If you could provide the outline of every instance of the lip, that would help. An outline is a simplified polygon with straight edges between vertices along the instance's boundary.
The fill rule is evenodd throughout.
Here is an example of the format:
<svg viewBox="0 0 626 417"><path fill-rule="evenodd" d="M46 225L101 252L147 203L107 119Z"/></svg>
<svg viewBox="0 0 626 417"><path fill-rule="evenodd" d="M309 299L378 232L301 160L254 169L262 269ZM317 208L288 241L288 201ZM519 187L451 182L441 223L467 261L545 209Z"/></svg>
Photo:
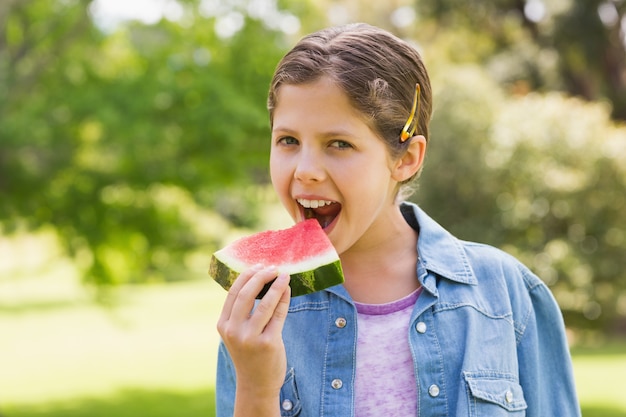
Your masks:
<svg viewBox="0 0 626 417"><path fill-rule="evenodd" d="M300 194L293 196L294 200L302 199L311 200L323 200L328 201L337 202L337 200L318 195Z"/></svg>

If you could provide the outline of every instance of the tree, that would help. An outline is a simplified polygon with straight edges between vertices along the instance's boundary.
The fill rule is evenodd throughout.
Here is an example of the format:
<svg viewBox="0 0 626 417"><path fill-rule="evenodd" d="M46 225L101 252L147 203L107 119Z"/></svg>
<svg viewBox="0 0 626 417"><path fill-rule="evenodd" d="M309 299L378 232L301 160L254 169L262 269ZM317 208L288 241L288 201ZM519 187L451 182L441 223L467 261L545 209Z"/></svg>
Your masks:
<svg viewBox="0 0 626 417"><path fill-rule="evenodd" d="M539 0L499 0L490 2L455 0L428 0L416 2L416 7L426 21L430 19L436 23L438 33L451 31L466 33L471 57L489 68L496 78L516 89L544 91L559 90L590 100L608 100L612 105L612 117L626 121L626 30L623 23L626 17L626 3L622 0L571 0L563 2ZM459 52L458 57L468 57L468 52Z"/></svg>
<svg viewBox="0 0 626 417"><path fill-rule="evenodd" d="M95 28L89 17L89 0L76 2L47 2L27 1L6 3L0 15L0 69L0 219L4 233L53 225L68 252L84 268L86 279L102 285L169 278L184 273L184 261L190 250L214 243L215 232L197 233L209 207L220 207L230 221L249 226L256 216L252 197L228 192L229 186L266 181L265 162L269 133L264 103L269 79L279 55L283 32L266 29L261 22L247 18L244 27L230 38L219 38L212 29L217 17L193 13L194 25L187 26L165 20L151 26L133 22L108 35Z"/></svg>

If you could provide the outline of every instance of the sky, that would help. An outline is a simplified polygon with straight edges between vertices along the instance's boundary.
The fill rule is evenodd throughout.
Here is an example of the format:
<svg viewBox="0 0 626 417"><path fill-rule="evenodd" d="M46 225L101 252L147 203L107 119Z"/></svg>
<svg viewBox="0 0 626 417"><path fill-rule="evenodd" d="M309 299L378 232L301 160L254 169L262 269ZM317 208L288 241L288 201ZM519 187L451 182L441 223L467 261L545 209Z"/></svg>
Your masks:
<svg viewBox="0 0 626 417"><path fill-rule="evenodd" d="M120 23L130 20L138 20L147 24L152 24L156 23L165 17L171 20L177 20L181 18L183 14L183 10L179 3L174 0L96 0L92 3L90 11L95 22L99 27L107 31L115 29Z"/></svg>
<svg viewBox="0 0 626 417"><path fill-rule="evenodd" d="M262 20L267 27L289 34L297 32L300 27L300 22L297 17L289 13L278 9L277 0L200 0L198 4L198 12L206 17L215 17L215 31L221 38L228 38L241 29L244 23L244 13L253 18ZM154 24L165 18L174 21L181 21L186 13L182 5L175 0L96 0L91 4L90 12L96 25L105 32L112 32L122 23L129 20L137 20L146 24Z"/></svg>

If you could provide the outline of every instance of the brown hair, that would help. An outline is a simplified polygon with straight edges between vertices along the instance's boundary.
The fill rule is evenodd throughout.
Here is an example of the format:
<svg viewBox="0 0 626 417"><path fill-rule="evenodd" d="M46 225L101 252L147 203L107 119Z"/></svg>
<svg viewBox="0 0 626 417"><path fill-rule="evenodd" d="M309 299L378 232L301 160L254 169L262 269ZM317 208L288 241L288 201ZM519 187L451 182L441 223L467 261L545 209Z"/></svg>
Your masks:
<svg viewBox="0 0 626 417"><path fill-rule="evenodd" d="M414 47L385 30L367 24L359 23L343 26L327 28L304 37L285 55L278 65L271 83L268 99L270 123L273 123L273 113L277 103L279 88L284 84L298 85L315 81L322 77L330 77L347 95L352 104L364 117L370 128L384 140L393 157L400 157L409 141L402 143L400 139L401 130L410 116L416 83L421 84L420 113L417 117L417 133L429 139L428 127L432 111L432 93L428 75L420 55Z"/></svg>

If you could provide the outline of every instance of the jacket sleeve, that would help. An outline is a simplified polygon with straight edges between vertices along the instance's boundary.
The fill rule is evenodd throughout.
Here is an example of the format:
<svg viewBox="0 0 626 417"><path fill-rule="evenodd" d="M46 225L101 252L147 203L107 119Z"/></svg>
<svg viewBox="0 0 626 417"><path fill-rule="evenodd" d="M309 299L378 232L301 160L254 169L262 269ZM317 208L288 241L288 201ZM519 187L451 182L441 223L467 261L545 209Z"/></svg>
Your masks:
<svg viewBox="0 0 626 417"><path fill-rule="evenodd" d="M528 406L526 416L531 417L548 416L579 417L581 413L575 387L572 364L562 314L551 292L543 282L528 270L523 270L522 274L530 297L525 316L519 329L518 338L518 353L520 380Z"/></svg>
<svg viewBox="0 0 626 417"><path fill-rule="evenodd" d="M232 417L234 413L234 405L236 384L234 367L229 354L223 342L220 342L217 361L217 369L215 389L215 397L216 417Z"/></svg>

